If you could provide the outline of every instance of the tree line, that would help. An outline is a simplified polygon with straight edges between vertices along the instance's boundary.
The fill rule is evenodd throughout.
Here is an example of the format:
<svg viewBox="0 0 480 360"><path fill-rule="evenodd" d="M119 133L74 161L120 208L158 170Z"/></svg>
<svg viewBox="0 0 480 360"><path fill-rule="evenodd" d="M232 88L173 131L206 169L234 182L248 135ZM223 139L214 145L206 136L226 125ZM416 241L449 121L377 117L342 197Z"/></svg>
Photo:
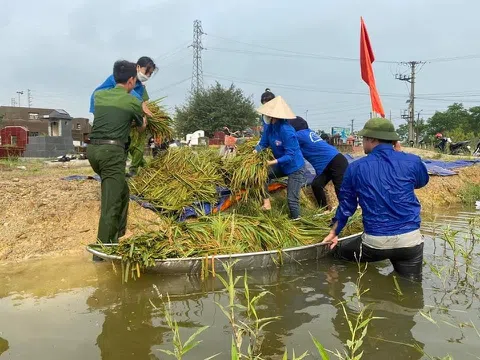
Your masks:
<svg viewBox="0 0 480 360"><path fill-rule="evenodd" d="M440 133L444 136L450 137L454 142L459 141L476 139L480 137L480 105L466 109L462 103L454 103L448 107L446 111L436 111L434 115L427 120L421 119L415 125L415 129L419 134L419 140L423 140L424 143L433 143L437 133ZM408 124L403 124L398 127L397 132L403 142L408 140Z"/></svg>
<svg viewBox="0 0 480 360"><path fill-rule="evenodd" d="M215 132L227 127L233 132L261 125L260 117L255 110L255 105L251 96L247 97L242 90L233 84L228 87L223 87L218 82L207 88L199 90L195 93L190 95L185 104L175 107L175 131L177 136L183 136L201 129L205 131L205 136L212 137ZM472 140L480 137L480 106L465 108L462 103L454 103L444 111L438 111L431 117L426 120L422 119L415 122L415 132L419 132L419 139L426 144L435 142L435 135L439 133L450 138L454 141ZM408 140L408 124L402 124L397 128L397 132L404 143Z"/></svg>

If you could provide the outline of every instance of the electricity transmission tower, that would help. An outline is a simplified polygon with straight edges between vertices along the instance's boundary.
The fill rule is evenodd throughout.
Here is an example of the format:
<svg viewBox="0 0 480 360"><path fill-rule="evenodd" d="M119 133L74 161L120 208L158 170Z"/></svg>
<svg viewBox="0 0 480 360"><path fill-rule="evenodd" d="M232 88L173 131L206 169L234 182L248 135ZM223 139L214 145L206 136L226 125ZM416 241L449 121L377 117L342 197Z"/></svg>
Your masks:
<svg viewBox="0 0 480 360"><path fill-rule="evenodd" d="M202 35L204 34L200 20L195 20L193 28L193 42L191 46L193 49L193 63L192 76L191 89L192 95L203 88L203 80L202 57L202 50L204 50L202 43Z"/></svg>
<svg viewBox="0 0 480 360"><path fill-rule="evenodd" d="M28 107L31 108L32 104L32 102L33 98L31 94L31 90L29 89L27 89L27 93L28 97L27 95L28 101Z"/></svg>
<svg viewBox="0 0 480 360"><path fill-rule="evenodd" d="M409 109L407 117L408 120L408 138L409 144L416 141L418 145L418 136L416 140L414 122L415 124L415 90L416 70L416 66L426 64L422 61L409 61L411 62L402 63L402 65L406 65L410 67L410 76L398 74L395 77L397 80L409 82L411 86L410 89ZM402 118L406 118L403 115Z"/></svg>

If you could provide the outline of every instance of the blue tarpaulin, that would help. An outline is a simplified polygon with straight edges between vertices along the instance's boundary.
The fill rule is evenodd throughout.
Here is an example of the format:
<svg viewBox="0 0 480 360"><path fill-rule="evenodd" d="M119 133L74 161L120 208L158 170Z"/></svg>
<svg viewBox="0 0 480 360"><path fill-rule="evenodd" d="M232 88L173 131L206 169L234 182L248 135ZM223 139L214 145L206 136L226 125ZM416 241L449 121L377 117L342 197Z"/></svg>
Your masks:
<svg viewBox="0 0 480 360"><path fill-rule="evenodd" d="M426 160L425 158L424 162L430 175L439 176L447 176L456 175L457 173L452 170L471 166L480 163L480 159L470 160L443 161L435 160ZM311 184L315 176L315 172L312 166L307 163L307 184ZM362 157L354 157L349 154L345 155L349 163L350 163Z"/></svg>

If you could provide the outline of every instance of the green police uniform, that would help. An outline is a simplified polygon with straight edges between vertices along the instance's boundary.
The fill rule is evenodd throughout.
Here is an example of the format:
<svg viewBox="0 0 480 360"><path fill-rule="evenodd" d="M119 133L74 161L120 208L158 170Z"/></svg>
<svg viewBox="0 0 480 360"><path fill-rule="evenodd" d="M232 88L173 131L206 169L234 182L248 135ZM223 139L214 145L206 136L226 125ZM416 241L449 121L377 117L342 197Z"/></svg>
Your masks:
<svg viewBox="0 0 480 360"><path fill-rule="evenodd" d="M127 92L125 88L118 86L114 88L95 92L95 104L93 128L89 138L91 142L87 148L87 157L93 169L101 178L101 212L98 233L98 238L102 243L117 242L118 238L124 235L126 230L129 196L129 190L125 175L126 159L125 143L127 142L133 120L137 126L143 125L143 114L141 102Z"/></svg>
<svg viewBox="0 0 480 360"><path fill-rule="evenodd" d="M145 132L137 136L131 144L129 148L129 153L131 157L131 164L129 170L130 174L133 175L137 173L139 167L143 167L147 164L144 158L144 152L147 139L147 135ZM149 101L149 96L145 87L144 88L144 92L142 97L143 101Z"/></svg>

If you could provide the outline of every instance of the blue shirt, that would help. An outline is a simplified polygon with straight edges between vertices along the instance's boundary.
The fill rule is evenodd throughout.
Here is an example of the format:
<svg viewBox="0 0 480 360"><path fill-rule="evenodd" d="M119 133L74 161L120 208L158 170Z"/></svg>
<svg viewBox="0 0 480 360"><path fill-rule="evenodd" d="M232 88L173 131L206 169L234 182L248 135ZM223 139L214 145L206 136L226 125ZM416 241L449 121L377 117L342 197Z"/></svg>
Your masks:
<svg viewBox="0 0 480 360"><path fill-rule="evenodd" d="M286 176L302 168L305 164L295 132L294 128L285 120L279 120L274 124L264 124L264 130L260 141L256 148L257 152L269 147L272 149L273 154L276 159L281 170Z"/></svg>
<svg viewBox="0 0 480 360"><path fill-rule="evenodd" d="M396 151L388 144L380 144L375 147L369 155L350 164L345 174L339 196L339 205L335 217L337 224L336 235L340 233L346 224L348 218L354 214L359 203L362 209L363 223L365 233L375 236L399 235L420 229L420 214L421 206L413 190L427 185L429 178L426 167L418 156Z"/></svg>
<svg viewBox="0 0 480 360"><path fill-rule="evenodd" d="M320 175L325 169L330 162L339 152L335 147L325 142L320 136L310 129L306 129L295 132L304 158L313 166L317 175Z"/></svg>
<svg viewBox="0 0 480 360"><path fill-rule="evenodd" d="M112 74L99 86L95 89L91 96L90 103L90 113L94 113L94 93L99 90L111 89L115 88L116 84L113 74ZM137 80L135 88L129 93L134 96L140 100L143 103L144 86L141 82Z"/></svg>

